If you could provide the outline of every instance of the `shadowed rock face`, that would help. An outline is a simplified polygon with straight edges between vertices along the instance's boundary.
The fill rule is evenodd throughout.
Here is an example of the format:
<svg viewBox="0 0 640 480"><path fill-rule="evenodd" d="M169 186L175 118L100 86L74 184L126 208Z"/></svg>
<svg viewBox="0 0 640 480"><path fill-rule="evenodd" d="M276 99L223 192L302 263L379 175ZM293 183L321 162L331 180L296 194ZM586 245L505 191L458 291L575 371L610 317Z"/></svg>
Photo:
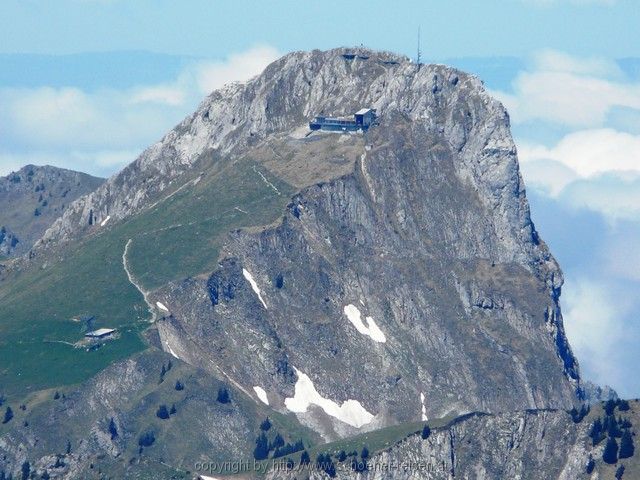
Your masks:
<svg viewBox="0 0 640 480"><path fill-rule="evenodd" d="M531 222L506 112L474 78L443 66L416 66L403 59L370 53L368 60L346 60L339 51L290 54L267 68L261 76L234 92L251 112L241 124L252 132L246 137L238 127L217 141L219 146L250 156L279 141L303 146L282 162L293 168L314 138L286 140L286 129L292 131L314 113L344 113L368 104L378 109L381 122L364 136L333 136L356 160L338 177L322 172L293 198L280 224L259 230L232 233L218 269L207 278L196 278L167 286L154 294L172 312L158 326L164 343L185 361L225 375L248 390L256 384L267 390L272 407L286 412L285 400L294 396L297 369L310 377L321 396L340 404L353 399L376 417L366 428L421 418L423 402L427 416L479 410L493 412L523 408L568 407L574 402L579 369L566 341L557 300L562 282L561 271ZM353 428L341 421L328 422L320 408L312 408L298 418L330 438L353 433ZM361 333L343 312L348 304L356 307L366 328L369 316L387 339L383 343ZM219 111L226 100L218 91L200 111ZM331 149L316 154L315 161L321 164L331 159ZM243 276L243 269L250 272L261 296ZM198 129L203 120L200 116L183 130ZM278 159L263 164L277 175Z"/></svg>

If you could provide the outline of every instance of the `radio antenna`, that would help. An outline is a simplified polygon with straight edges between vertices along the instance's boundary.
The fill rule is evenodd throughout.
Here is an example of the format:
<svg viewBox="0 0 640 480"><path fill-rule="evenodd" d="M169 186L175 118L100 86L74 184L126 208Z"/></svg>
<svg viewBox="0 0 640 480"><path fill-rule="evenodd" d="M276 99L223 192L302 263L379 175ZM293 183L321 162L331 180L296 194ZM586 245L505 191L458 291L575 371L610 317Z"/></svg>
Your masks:
<svg viewBox="0 0 640 480"><path fill-rule="evenodd" d="M417 57L416 61L418 68L419 69L420 69L421 63L421 47L420 42L421 38L421 30L419 25L418 29L417 44Z"/></svg>

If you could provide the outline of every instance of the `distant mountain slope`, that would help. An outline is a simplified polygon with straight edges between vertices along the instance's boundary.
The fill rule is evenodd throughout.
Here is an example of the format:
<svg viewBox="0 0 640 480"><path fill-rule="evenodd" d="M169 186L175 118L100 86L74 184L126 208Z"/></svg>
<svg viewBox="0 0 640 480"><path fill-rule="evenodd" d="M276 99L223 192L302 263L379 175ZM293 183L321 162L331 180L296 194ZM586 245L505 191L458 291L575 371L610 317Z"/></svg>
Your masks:
<svg viewBox="0 0 640 480"><path fill-rule="evenodd" d="M79 197L97 189L105 180L85 174L55 167L28 165L0 179L0 254L7 256L25 254L57 217L61 216L69 205Z"/></svg>

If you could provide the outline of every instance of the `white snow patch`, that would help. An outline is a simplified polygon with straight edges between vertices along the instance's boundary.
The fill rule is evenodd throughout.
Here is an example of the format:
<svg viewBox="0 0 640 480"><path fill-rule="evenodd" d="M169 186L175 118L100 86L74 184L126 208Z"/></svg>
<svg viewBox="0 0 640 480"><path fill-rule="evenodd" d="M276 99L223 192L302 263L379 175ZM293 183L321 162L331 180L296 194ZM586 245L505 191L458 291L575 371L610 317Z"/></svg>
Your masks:
<svg viewBox="0 0 640 480"><path fill-rule="evenodd" d="M179 359L178 355L173 351L168 342L168 341L165 340L165 344L167 347L169 351L169 353L177 359Z"/></svg>
<svg viewBox="0 0 640 480"><path fill-rule="evenodd" d="M110 215L106 215L108 216L101 222L100 226L103 227L105 226L110 219Z"/></svg>
<svg viewBox="0 0 640 480"><path fill-rule="evenodd" d="M219 479L215 477L207 476L200 474L199 473L198 477L203 480L219 480Z"/></svg>
<svg viewBox="0 0 640 480"><path fill-rule="evenodd" d="M164 312L169 312L169 309L162 303L158 301L157 300L156 305L160 310L166 311Z"/></svg>
<svg viewBox="0 0 640 480"><path fill-rule="evenodd" d="M420 395L421 407L421 420L423 421L427 421L428 419L426 412L425 399L425 395L421 391Z"/></svg>
<svg viewBox="0 0 640 480"><path fill-rule="evenodd" d="M258 397L264 404L269 405L269 401L266 393L264 389L259 386L254 386L253 388L255 392Z"/></svg>
<svg viewBox="0 0 640 480"><path fill-rule="evenodd" d="M251 274L247 269L243 268L243 275L245 278L250 284L253 290L256 294L263 305L266 310L267 306L261 295L261 291L258 286L256 282Z"/></svg>
<svg viewBox="0 0 640 480"><path fill-rule="evenodd" d="M344 307L344 312L349 320L361 334L366 335L373 339L374 341L382 343L386 342L386 337L382 331L375 322L372 317L366 317L367 326L363 323L359 309L352 304L350 304Z"/></svg>
<svg viewBox="0 0 640 480"><path fill-rule="evenodd" d="M369 423L373 420L374 416L370 413L356 400L349 399L340 405L329 399L324 398L319 394L310 378L302 372L294 367L298 377L295 387L294 393L294 397L285 399L285 407L290 411L296 413L305 413L310 405L316 405L323 409L327 414L354 427L359 428Z"/></svg>

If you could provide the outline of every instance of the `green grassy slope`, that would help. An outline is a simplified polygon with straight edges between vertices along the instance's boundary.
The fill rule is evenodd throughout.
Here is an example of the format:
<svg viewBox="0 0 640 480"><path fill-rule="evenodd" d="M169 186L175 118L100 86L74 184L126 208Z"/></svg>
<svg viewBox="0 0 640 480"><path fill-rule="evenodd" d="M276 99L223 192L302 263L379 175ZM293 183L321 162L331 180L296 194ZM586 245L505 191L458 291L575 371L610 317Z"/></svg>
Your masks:
<svg viewBox="0 0 640 480"><path fill-rule="evenodd" d="M248 158L225 164L219 162L212 168L213 159L207 159L199 166L206 172L196 184L192 183L149 210L67 246L63 251L64 259L48 259L0 285L0 393L11 396L53 386L76 383L88 378L115 360L123 358L145 347L138 333L146 327L149 316L142 296L128 280L122 264L122 257L127 240L132 239L127 259L135 278L147 289L153 289L169 281L211 270L215 266L220 246L231 229L272 223L281 215L293 191L292 187L269 176L269 180L279 192L265 182L258 172L268 175ZM90 352L62 342L74 343L82 338L82 325L70 319L82 315L96 315L95 327L117 327L122 333L118 340L106 342L102 348Z"/></svg>

